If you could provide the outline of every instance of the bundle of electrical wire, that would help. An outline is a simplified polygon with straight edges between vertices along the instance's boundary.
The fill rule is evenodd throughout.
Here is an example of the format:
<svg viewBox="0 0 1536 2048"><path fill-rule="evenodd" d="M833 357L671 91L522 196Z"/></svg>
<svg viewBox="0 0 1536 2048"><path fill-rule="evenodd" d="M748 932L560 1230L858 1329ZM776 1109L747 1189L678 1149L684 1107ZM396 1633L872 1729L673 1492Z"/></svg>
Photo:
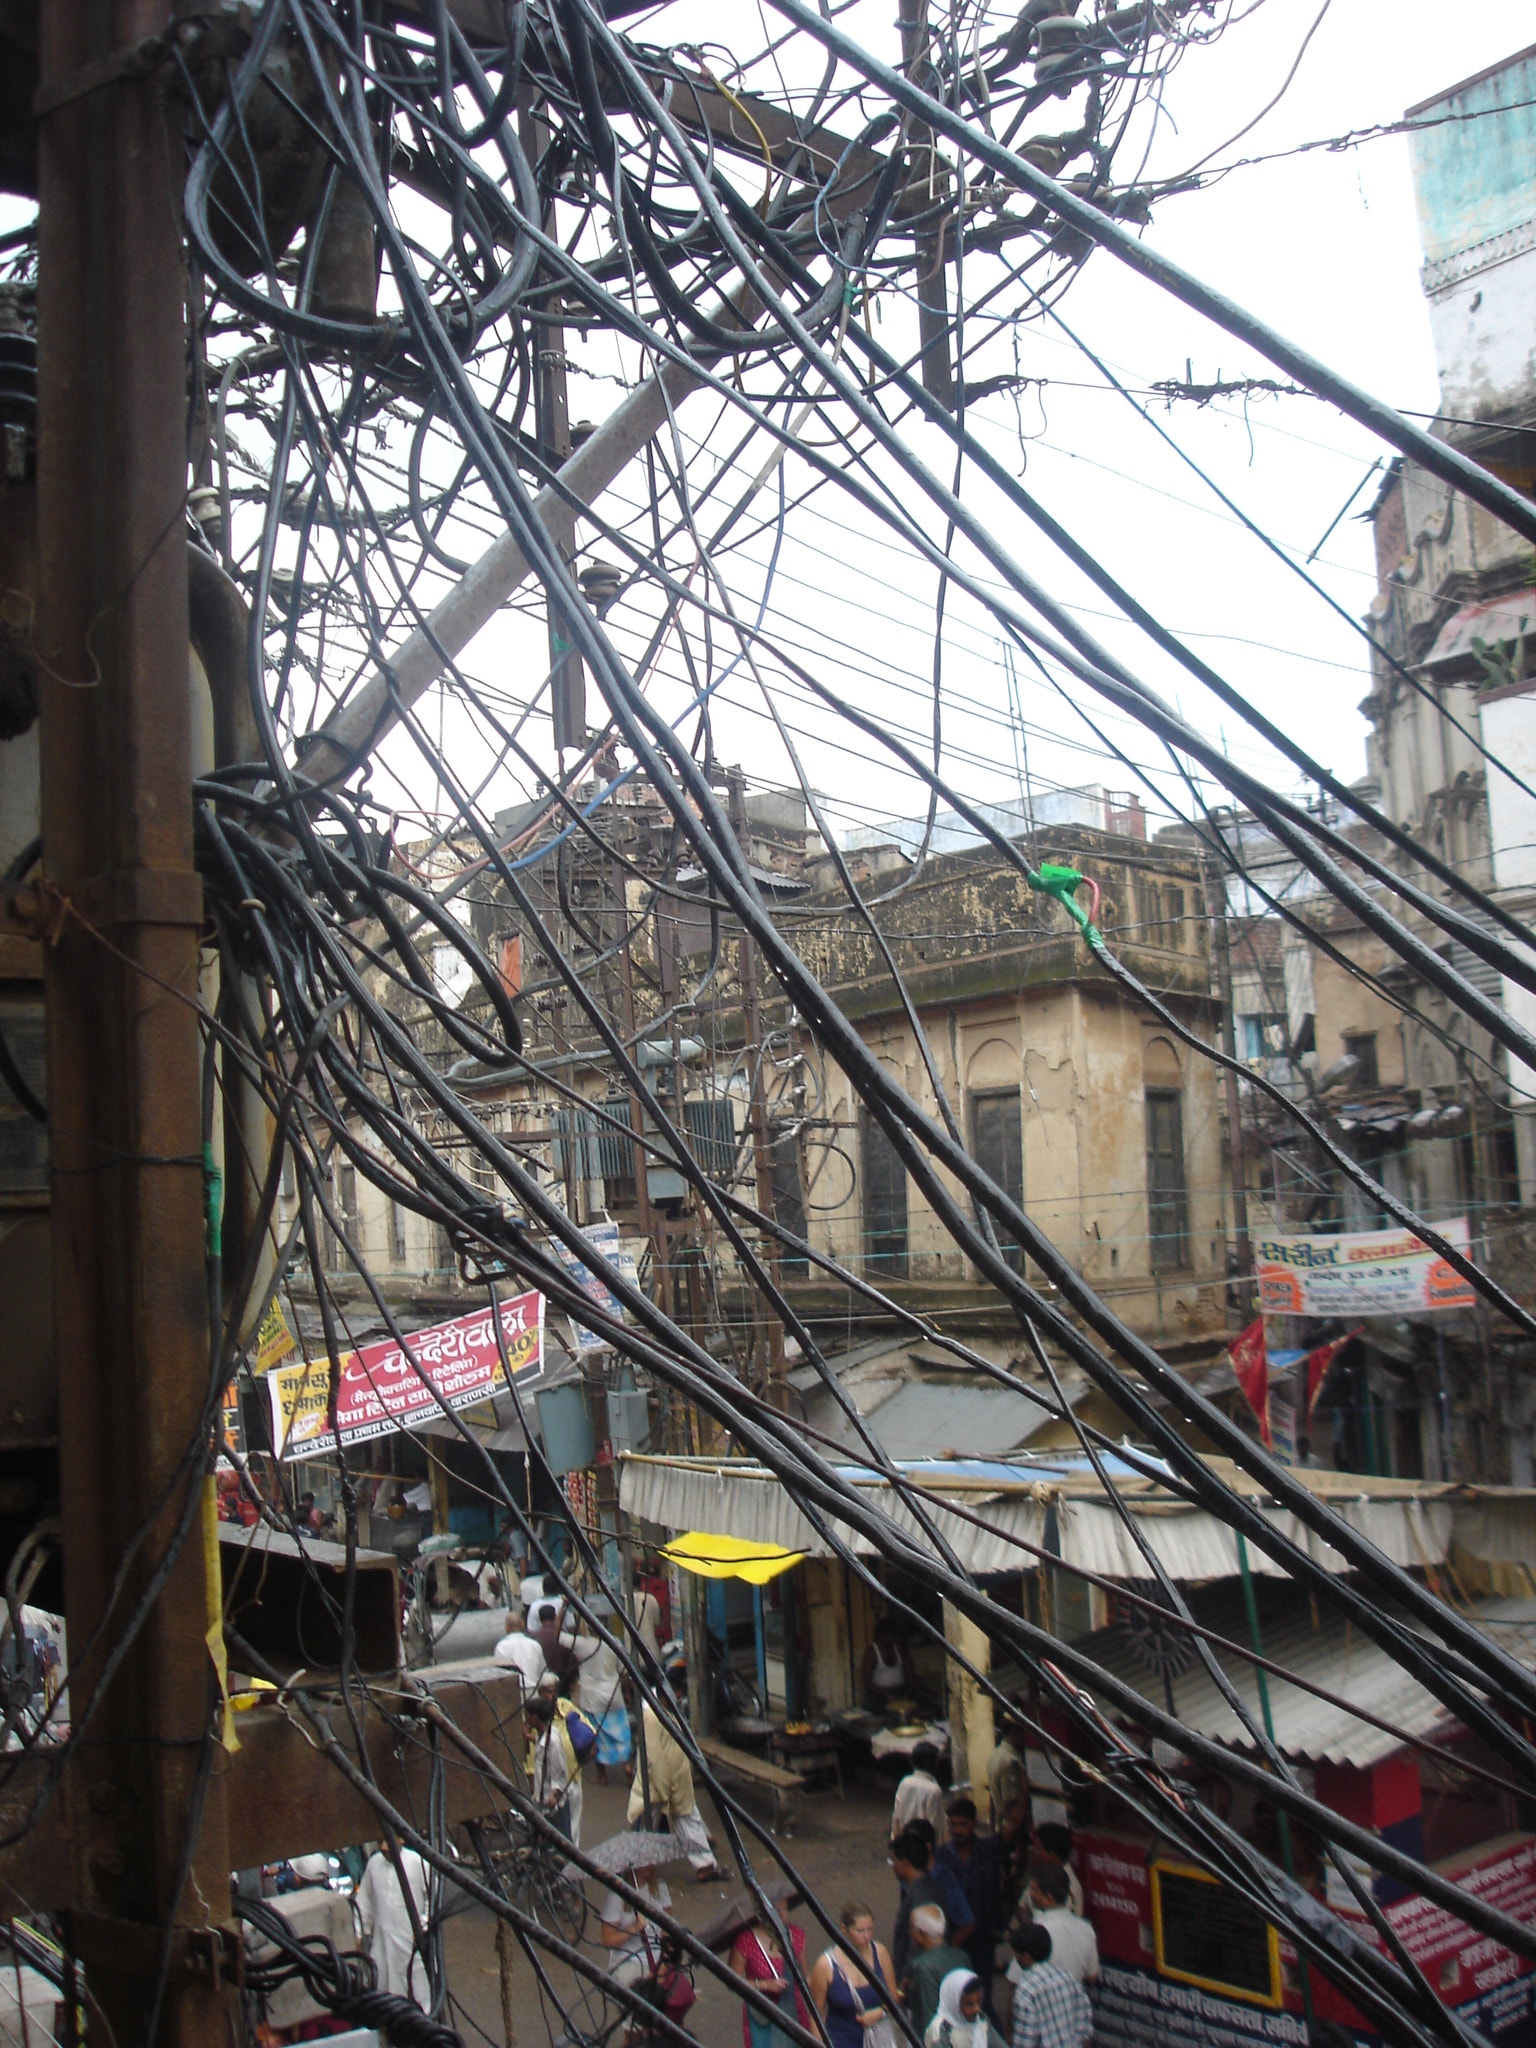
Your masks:
<svg viewBox="0 0 1536 2048"><path fill-rule="evenodd" d="M196 269L193 466L215 511L192 534L247 594L250 746L197 783L198 858L224 971L208 1044L276 1122L255 1236L271 1230L285 1158L299 1187L293 1239L315 1281L333 1370L349 1340L320 1252L323 1225L407 1359L411 1342L333 1197L336 1161L448 1233L465 1266L535 1286L678 1402L694 1406L785 1486L827 1550L871 1586L875 1559L916 1576L1031 1676L1034 1739L1084 1781L1106 1782L1150 1833L1229 1886L1393 2041L1471 2040L1408 1955L1362 1869L1418 1892L1524 1958L1536 1956L1532 1930L1317 1801L1252 1716L1220 1660L1249 1654L1199 1626L1115 1487L1108 1452L1207 1510L1386 1653L1481 1741L1520 1798L1536 1787L1536 1678L1367 1540L1125 1325L1020 1203L972 1157L868 894L856 887L762 674L769 668L878 757L964 820L1031 891L1050 880L924 752L823 680L766 616L735 601L721 561L767 491L770 583L789 513L785 458L990 617L1013 649L1149 737L1214 847L1241 872L1243 855L1202 794L1216 783L1488 1045L1536 1066L1532 1036L1451 954L1536 990L1518 921L1319 763L1126 591L990 446L970 407L1002 378L1001 336L1056 309L1090 253L1136 267L1531 539L1536 511L1505 486L1154 255L1130 229L1145 213L1115 170L1136 112L1180 60L1227 28L1227 9L1170 4L1073 15L1037 0L1004 23L977 9L905 10L903 66L885 65L827 11L773 0L781 35L738 70L664 34L671 9L652 10L642 39L588 0L507 0L492 38L442 0L385 21L323 0L267 0L241 53L201 62L195 38L175 47L189 117L188 239ZM706 1169L599 972L688 864L700 879L717 961L723 920L747 935L803 1036L842 1073L942 1228L1008 1310L1148 1571L1134 1602L1191 1643L1259 1760L1198 1735L1072 1646L996 1604L957 1557L942 1514L879 1445L778 1275L792 1256L990 1383L1015 1379L758 1206L739 1170ZM833 1455L590 1245L545 1175L418 1044L414 1016L474 1065L580 1107L677 1174L760 1300L836 1400L859 1456L900 1506L885 1513ZM712 773L711 703L731 675L757 684L843 883L850 919L876 946L921 1050L932 1110L899 1083L794 947L792 921L771 912ZM1390 850L1386 855L1235 763L1093 636L965 496L963 470L1048 541L1143 635ZM475 678L446 612L488 547L512 603L546 611L602 698L601 727L558 766L531 729L555 677ZM453 905L468 873L510 905L642 1119L621 1123L524 1050L524 1010ZM575 949L528 871L602 837L604 807L638 780L669 819L671 858L613 932ZM534 425L540 375L577 333L649 424L624 470L640 510L598 502L620 463L584 487ZM717 1779L612 1588L601 1555L576 1531L585 1583L570 1599L691 1756L751 1885L796 1872L788 1855ZM1245 1788L1324 1841L1369 1933L1325 1907L1168 1774L1171 1753ZM1243 1074L1380 1209L1436 1250L1513 1330L1536 1335L1536 1319L1274 1083ZM446 1840L387 1806L340 1712L295 1694L294 1709L391 1830L447 1875ZM435 837L403 857L398 806L369 787L382 741L406 748L437 791ZM1092 965L1200 1057L1227 1062L1080 917ZM619 597L595 616L552 529L577 516L620 558ZM531 852L509 847L481 800L487 762L518 773L542 806ZM602 1973L509 1900L490 1871L454 1880L593 1987ZM237 1360L259 1262L223 1279L209 1413ZM478 1483L543 1565L556 1565L476 1437L444 1409L477 1460ZM1061 1392L1060 1360L1110 1399L1138 1452L1085 1424ZM429 684L452 694L483 759L435 739L420 702ZM929 323L916 350L877 341L868 308L882 298ZM684 445L677 405L707 392L723 460ZM330 1959L284 1954L340 2011L367 2016ZM664 712L651 685L674 632L688 668L684 711ZM741 71L796 81L776 126ZM1231 1488L1188 1440L1193 1428L1260 1487ZM594 1304L555 1247L598 1272L619 1312ZM523 1785L497 1787L532 1834L549 1826ZM885 1592L911 1629L965 1662L929 1619ZM1058 98L1070 103L1060 135L1031 126ZM957 288L946 311L931 284L947 260ZM262 182L276 137L290 183ZM700 1966L725 1967L673 1927ZM931 374L937 320L948 370Z"/></svg>

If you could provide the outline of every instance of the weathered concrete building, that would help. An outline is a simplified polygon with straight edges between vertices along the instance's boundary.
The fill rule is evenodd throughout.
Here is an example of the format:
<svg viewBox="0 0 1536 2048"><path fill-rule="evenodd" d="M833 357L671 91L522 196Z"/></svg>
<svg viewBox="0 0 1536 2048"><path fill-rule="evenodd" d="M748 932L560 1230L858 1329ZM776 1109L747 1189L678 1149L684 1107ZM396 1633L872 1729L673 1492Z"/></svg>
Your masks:
<svg viewBox="0 0 1536 2048"><path fill-rule="evenodd" d="M1536 1202L1536 1080L1248 820L1243 829L1243 859L1296 919L1286 926L1234 887L1233 970L1240 1054L1302 1102L1384 1187L1433 1222L1466 1218L1474 1252L1517 1297L1532 1300L1532 1209ZM1536 765L1536 556L1523 540L1409 461L1391 465L1372 511L1379 588L1366 622L1372 640L1366 775L1359 789L1396 824L1528 926L1536 910L1536 802L1527 791ZM1536 48L1410 109L1412 163L1442 401L1436 431L1529 492L1536 478ZM1475 1312L1373 1321L1332 1383L1334 1442L1319 1428L1313 1450L1376 1471L1526 1482L1534 1454L1528 1349ZM1244 1091L1239 1145L1252 1218L1285 1230L1371 1231L1389 1218L1252 1089ZM1482 993L1533 1022L1536 1001L1377 883L1368 884L1384 903ZM1334 818L1349 838L1432 895L1443 887L1358 820Z"/></svg>
<svg viewBox="0 0 1536 2048"><path fill-rule="evenodd" d="M973 1154L1131 1325L1164 1341L1224 1332L1227 1224L1217 1078L1211 1066L1180 1043L1150 1008L1139 1009L1096 965L1064 912L987 847L937 857L873 913L907 985L937 1074ZM805 1171L813 1241L927 1315L971 1328L1000 1305L956 1247L841 1074L829 1065L815 1076L823 1113L807 1120ZM1212 1042L1216 1029L1206 911L1199 863L1128 836L1067 826L1017 842L1031 861L1065 860L1100 884L1104 931L1117 952L1199 1038ZM795 944L882 1062L926 1110L938 1112L926 1062L875 943L842 902L810 900L795 912Z"/></svg>
<svg viewBox="0 0 1536 2048"><path fill-rule="evenodd" d="M753 1001L745 989L739 929L710 910L696 875L669 866L670 824L654 805L617 805L520 876L523 904L464 848L439 849L438 868L464 881L458 899L481 947L517 991L531 1072L487 1071L449 1045L423 1005L396 991L413 1030L454 1086L579 1222L617 1221L653 1293L753 1382L797 1362L777 1349L725 1236L677 1170L630 1135L654 1130L596 1029L552 971L550 938L604 983L603 1003L694 1158L714 1182L908 1308L1031 1380L1013 1316L951 1237L837 1067L816 1048L765 975ZM1103 972L1063 911L987 845L975 844L915 864L898 845L859 851L871 913L916 1009L936 1072L972 1152L1128 1322L1198 1372L1213 1368L1226 1338L1230 1242L1227 1169L1217 1072ZM895 984L796 797L738 791L736 802L754 873L788 939L857 1025L872 1051L930 1113L937 1098ZM1029 859L1071 862L1100 887L1102 926L1114 950L1202 1043L1218 1034L1202 865L1183 848L1149 846L1128 810L1129 832L1064 824L1016 842ZM384 1289L412 1316L438 1314L462 1293L447 1233L385 1198L351 1163L336 1164L332 1200ZM824 1347L854 1366L882 1348L892 1359L863 1377L860 1408L934 1371L902 1349L896 1318L802 1255L776 1247L780 1284ZM950 1426L992 1448L1010 1397L1001 1390L963 1425L952 1401ZM558 820L498 820L517 857L548 842ZM1005 1418L1017 1444L1041 1435L1045 1410L1025 1400ZM422 1133L451 1157L458 1148L448 1119L423 1102ZM488 1199L508 1199L485 1163L464 1156ZM325 1252L345 1290L349 1259L332 1239ZM1108 816L1101 792L1088 815Z"/></svg>

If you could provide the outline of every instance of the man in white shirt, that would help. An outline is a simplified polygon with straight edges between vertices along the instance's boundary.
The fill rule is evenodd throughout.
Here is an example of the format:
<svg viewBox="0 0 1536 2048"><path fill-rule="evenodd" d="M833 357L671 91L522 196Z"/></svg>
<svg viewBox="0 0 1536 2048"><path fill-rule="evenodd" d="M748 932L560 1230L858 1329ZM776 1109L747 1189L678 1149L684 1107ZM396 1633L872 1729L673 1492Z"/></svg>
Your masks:
<svg viewBox="0 0 1536 2048"><path fill-rule="evenodd" d="M492 1653L497 1663L514 1668L520 1675L524 1699L535 1693L547 1670L547 1663L542 1645L523 1630L520 1620L509 1614L505 1632Z"/></svg>
<svg viewBox="0 0 1536 2048"><path fill-rule="evenodd" d="M1096 1983L1100 1972L1096 1935L1090 1922L1070 1910L1068 1874L1063 1864L1041 1861L1031 1866L1028 1894L1032 1920L1045 1927L1051 1937L1050 1961L1082 1984ZM1017 1985L1023 1974L1017 1959L1009 1965L1009 1980Z"/></svg>
<svg viewBox="0 0 1536 2048"><path fill-rule="evenodd" d="M891 1840L901 1835L912 1820L925 1821L932 1826L935 1848L944 1845L948 1838L946 1796L933 1773L941 1754L934 1744L924 1741L916 1744L911 1753L912 1770L897 1784L890 1833Z"/></svg>
<svg viewBox="0 0 1536 2048"><path fill-rule="evenodd" d="M399 1850L399 1863L379 1849L372 1853L354 1896L355 1911L375 1967L377 1989L411 2000L425 2010L431 2003L431 1988L425 1962L417 1946L417 1929L425 1930L429 1917L429 1874L424 1860L416 1850L404 1847ZM402 1887L402 1875L410 1898Z"/></svg>
<svg viewBox="0 0 1536 2048"><path fill-rule="evenodd" d="M578 1633L571 1644L581 1669L575 1699L597 1730L598 1741L591 1764L598 1783L608 1783L608 1766L627 1763L632 1753L632 1731L623 1694L621 1668L617 1653L600 1639Z"/></svg>

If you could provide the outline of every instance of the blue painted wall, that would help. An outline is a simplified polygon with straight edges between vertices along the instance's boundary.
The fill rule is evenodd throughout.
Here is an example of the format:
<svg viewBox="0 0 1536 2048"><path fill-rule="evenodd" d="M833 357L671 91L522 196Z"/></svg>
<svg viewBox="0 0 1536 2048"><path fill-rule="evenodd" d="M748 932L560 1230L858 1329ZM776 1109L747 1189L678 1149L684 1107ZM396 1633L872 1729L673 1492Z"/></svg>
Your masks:
<svg viewBox="0 0 1536 2048"><path fill-rule="evenodd" d="M1436 263L1536 218L1536 51L1530 51L1493 74L1412 111L1411 119L1432 122L1446 115L1475 115L1481 118L1439 121L1409 136L1422 248L1427 263Z"/></svg>

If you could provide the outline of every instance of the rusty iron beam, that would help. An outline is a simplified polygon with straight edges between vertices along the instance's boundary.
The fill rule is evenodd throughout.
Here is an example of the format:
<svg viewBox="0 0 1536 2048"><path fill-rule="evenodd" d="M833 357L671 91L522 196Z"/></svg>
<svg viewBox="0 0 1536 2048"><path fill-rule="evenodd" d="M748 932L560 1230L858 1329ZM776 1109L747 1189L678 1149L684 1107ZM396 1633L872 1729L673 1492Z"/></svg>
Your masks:
<svg viewBox="0 0 1536 2048"><path fill-rule="evenodd" d="M314 1750L299 1726L277 1709L259 1708L238 1717L242 1748L232 1762L229 1798L230 1845L235 1868L247 1868L279 1856L333 1849L377 1838L381 1830L377 1812L326 1757ZM457 1727L514 1783L522 1780L520 1688L515 1674L493 1663L452 1673L428 1671L413 1675ZM427 1722L408 1687L370 1686L364 1728L369 1770L383 1797L400 1812L425 1817L433 1765ZM441 1747L446 1826L505 1813L507 1802L446 1743ZM338 1735L346 1742L351 1729L340 1705L331 1714Z"/></svg>
<svg viewBox="0 0 1536 2048"><path fill-rule="evenodd" d="M91 1703L130 1617L146 1602L139 1629L96 1708L70 1797L70 1886L94 2002L119 2043L145 2041L152 1984L116 1963L125 1946L100 1934L117 1921L188 1930L225 1915L229 1864L223 1774L214 1770L198 1803L199 1767L210 1708L210 1588L201 1515L211 1508L196 1438L210 1372L197 1013L201 891L193 860L186 542L185 275L180 221L184 118L167 69L145 77L117 60L172 26L172 0L55 0L40 11L38 523L42 829L46 878L73 906L44 958L51 1135L54 1324L58 1365L64 1577L74 1715ZM165 1989L159 2048L226 2044L234 2015L215 1983L177 1972ZM152 1600L149 1583L190 1516L190 1528ZM78 97L70 81L101 76L100 88Z"/></svg>
<svg viewBox="0 0 1536 2048"><path fill-rule="evenodd" d="M339 1615L345 1591L346 1547L307 1537L303 1542L259 1523L254 1529L225 1523L218 1528L224 1617L266 1660L285 1675L339 1667L342 1649ZM364 1674L397 1671L402 1663L398 1567L392 1555L359 1550L353 1588L353 1665Z"/></svg>
<svg viewBox="0 0 1536 2048"><path fill-rule="evenodd" d="M219 1770L226 1795L228 1873L303 1853L335 1850L377 1838L381 1827L375 1809L312 1744L299 1722L278 1707L259 1706L235 1717L240 1746ZM358 1701L368 1769L384 1798L403 1813L425 1815L433 1763L427 1715L416 1687L507 1777L522 1782L521 1690L515 1672L489 1664L445 1667L369 1686ZM0 1853L0 1898L6 1911L62 1912L77 1905L74 1865L92 1836L92 1792L100 1779L78 1764L68 1769L37 1825L17 1846ZM446 1743L442 1747L445 1818L448 1828L505 1813L506 1799ZM51 1765L45 1753L8 1761L8 1779L0 1800L0 1834L10 1834L26 1817ZM350 1722L338 1704L332 1718L343 1739L350 1737ZM77 1923L89 1940L93 1925L88 1915Z"/></svg>

